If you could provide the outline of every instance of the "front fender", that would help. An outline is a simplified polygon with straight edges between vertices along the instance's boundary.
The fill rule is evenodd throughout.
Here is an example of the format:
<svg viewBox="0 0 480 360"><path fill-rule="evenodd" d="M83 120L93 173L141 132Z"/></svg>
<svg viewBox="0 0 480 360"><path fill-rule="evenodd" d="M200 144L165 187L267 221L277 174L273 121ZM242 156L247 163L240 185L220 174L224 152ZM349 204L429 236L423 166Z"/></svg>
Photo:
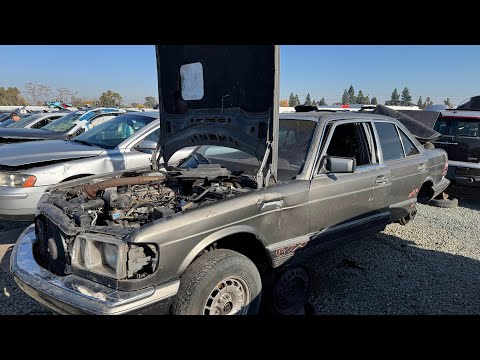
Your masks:
<svg viewBox="0 0 480 360"><path fill-rule="evenodd" d="M185 270L192 262L201 251L206 248L210 245L219 240L228 236L240 233L248 233L253 235L262 242L263 246L266 247L267 243L264 236L257 233L256 229L250 226L246 225L238 225L226 228L225 228L215 232L209 235L201 241L194 247L190 251L176 271L180 276Z"/></svg>

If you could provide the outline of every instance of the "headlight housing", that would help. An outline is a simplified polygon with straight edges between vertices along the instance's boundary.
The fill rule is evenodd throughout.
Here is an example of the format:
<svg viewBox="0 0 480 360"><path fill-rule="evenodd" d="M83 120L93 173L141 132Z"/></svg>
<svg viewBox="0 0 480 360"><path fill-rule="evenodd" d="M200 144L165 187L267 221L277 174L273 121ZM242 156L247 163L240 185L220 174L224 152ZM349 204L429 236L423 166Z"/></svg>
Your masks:
<svg viewBox="0 0 480 360"><path fill-rule="evenodd" d="M1 172L0 175L0 186L9 187L33 187L35 184L37 179L35 176L26 174L15 173Z"/></svg>
<svg viewBox="0 0 480 360"><path fill-rule="evenodd" d="M129 244L112 236L95 234L83 234L77 236L71 251L72 267L84 270L119 280L124 279L143 277L152 273L156 269L158 260L158 253L154 245L140 244Z"/></svg>

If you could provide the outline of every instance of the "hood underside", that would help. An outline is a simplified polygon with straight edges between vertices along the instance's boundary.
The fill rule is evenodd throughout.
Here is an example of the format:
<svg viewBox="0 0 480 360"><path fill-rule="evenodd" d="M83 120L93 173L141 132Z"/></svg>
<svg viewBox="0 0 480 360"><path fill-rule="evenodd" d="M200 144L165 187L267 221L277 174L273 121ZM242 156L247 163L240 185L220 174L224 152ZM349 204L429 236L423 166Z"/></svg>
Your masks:
<svg viewBox="0 0 480 360"><path fill-rule="evenodd" d="M442 135L438 132L434 130L430 127L416 120L412 117L403 113L394 110L387 107L383 105L378 105L373 112L380 115L390 116L398 120L421 142L432 141L441 137Z"/></svg>
<svg viewBox="0 0 480 360"><path fill-rule="evenodd" d="M98 156L104 151L100 148L59 140L45 140L40 143L36 142L29 142L18 144L11 144L5 145L0 148L0 165L7 166L21 166L31 164L42 163L61 160L70 160Z"/></svg>
<svg viewBox="0 0 480 360"><path fill-rule="evenodd" d="M266 46L197 46L157 46L157 60L159 84L159 105L161 121L161 129L159 143L161 153L166 163L176 151L188 146L205 145L217 145L236 148L252 155L262 161L267 153L267 168L277 156L274 143L278 129L278 48L272 45ZM272 151L268 151L270 144L274 145Z"/></svg>

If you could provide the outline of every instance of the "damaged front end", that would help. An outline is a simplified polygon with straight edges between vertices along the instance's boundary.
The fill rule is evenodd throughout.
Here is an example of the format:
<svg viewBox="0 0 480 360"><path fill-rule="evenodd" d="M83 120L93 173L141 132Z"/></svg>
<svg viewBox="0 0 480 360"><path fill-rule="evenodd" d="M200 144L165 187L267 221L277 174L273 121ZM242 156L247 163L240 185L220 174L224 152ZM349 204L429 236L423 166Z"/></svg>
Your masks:
<svg viewBox="0 0 480 360"><path fill-rule="evenodd" d="M35 230L38 241L34 246L33 252L37 263L57 275L62 276L72 273L119 288L128 280L141 280L154 273L159 268L159 244L135 244L127 242L128 236L133 232L148 223L159 222L183 212L213 203L220 200L247 192L258 187L253 176L237 174L214 164L205 164L192 169L165 172L125 173L119 177L69 187L57 186L45 195L38 207L35 223Z"/></svg>

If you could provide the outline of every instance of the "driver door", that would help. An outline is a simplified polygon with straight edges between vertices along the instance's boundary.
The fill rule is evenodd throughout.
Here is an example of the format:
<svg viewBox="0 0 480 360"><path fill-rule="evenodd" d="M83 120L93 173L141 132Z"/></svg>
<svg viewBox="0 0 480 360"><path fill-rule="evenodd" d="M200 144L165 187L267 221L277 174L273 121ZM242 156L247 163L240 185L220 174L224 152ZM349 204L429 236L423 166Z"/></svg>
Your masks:
<svg viewBox="0 0 480 360"><path fill-rule="evenodd" d="M312 242L319 250L332 241L345 240L354 240L369 232L377 231L385 226L389 220L389 215L387 201L390 187L389 172L388 168L383 165L379 164L371 121L349 120L337 122L333 124L320 158L331 156L355 158L357 166L353 173L328 173L319 165L311 182L309 201L309 232L312 236Z"/></svg>
<svg viewBox="0 0 480 360"><path fill-rule="evenodd" d="M149 133L149 134L138 139L134 145L124 149L125 157L126 161L126 165L128 169L144 167L149 167L151 164L151 159L153 151L142 149L138 147L144 140L158 142L159 137L160 133L160 128L157 129Z"/></svg>

